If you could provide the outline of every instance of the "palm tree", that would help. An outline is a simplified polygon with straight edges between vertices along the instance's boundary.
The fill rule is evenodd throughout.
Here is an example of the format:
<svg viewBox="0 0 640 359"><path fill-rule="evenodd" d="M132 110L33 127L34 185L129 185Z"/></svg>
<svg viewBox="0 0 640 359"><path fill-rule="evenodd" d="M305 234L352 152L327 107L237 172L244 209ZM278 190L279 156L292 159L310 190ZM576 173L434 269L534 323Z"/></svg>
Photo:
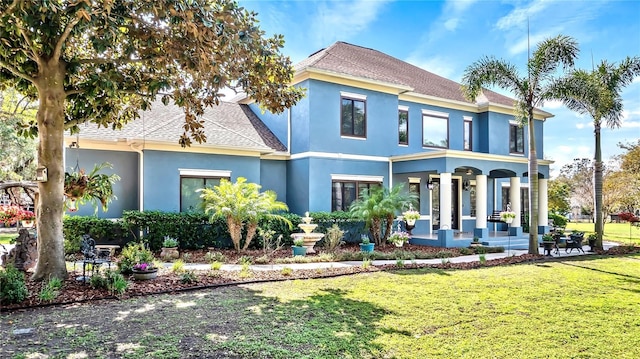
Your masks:
<svg viewBox="0 0 640 359"><path fill-rule="evenodd" d="M594 177L595 207L595 230L597 237L595 245L596 249L602 249L603 225L603 167L601 149L601 129L603 121L610 128L620 127L622 120L622 113L623 107L620 93L622 89L630 84L636 76L640 76L640 57L628 57L617 66L602 60L597 68L590 72L583 70L575 70L568 76L556 82L552 97L561 99L568 108L581 114L587 114L592 117L594 126L595 146Z"/></svg>
<svg viewBox="0 0 640 359"><path fill-rule="evenodd" d="M414 193L410 193L404 190L404 185L400 184L389 189L384 187L373 187L369 190L365 189L360 193L360 197L350 205L350 211L351 215L364 220L376 245L381 245L386 242L391 231L396 212L408 207L410 204L415 205L417 197ZM382 228L384 222L385 228L384 236L382 234Z"/></svg>
<svg viewBox="0 0 640 359"><path fill-rule="evenodd" d="M538 254L538 205L538 164L535 138L534 133L534 119L533 112L536 107L543 105L544 100L549 99L550 86L554 74L560 65L566 70L572 67L579 51L575 40L569 36L559 35L542 41L527 62L527 76L521 77L514 65L491 57L485 57L474 63L466 69L463 77L461 89L464 96L471 101L475 101L482 91L483 86L491 86L496 85L512 92L516 99L515 108L516 119L523 125L528 124L529 147L528 174L530 183L529 190L529 216L530 220L529 233L529 254Z"/></svg>
<svg viewBox="0 0 640 359"><path fill-rule="evenodd" d="M292 227L291 221L282 216L271 212L288 210L287 204L276 200L277 196L275 192L271 191L260 192L261 186L255 183L246 183L246 178L239 176L236 182L232 183L228 180L222 179L219 185L211 188L199 189L204 202L205 213L213 213L211 218L221 215L225 217L227 225L234 247L237 251L241 250L242 229L246 226L246 238L242 250L246 250L254 237L258 227L258 222L261 217L269 217L281 220Z"/></svg>

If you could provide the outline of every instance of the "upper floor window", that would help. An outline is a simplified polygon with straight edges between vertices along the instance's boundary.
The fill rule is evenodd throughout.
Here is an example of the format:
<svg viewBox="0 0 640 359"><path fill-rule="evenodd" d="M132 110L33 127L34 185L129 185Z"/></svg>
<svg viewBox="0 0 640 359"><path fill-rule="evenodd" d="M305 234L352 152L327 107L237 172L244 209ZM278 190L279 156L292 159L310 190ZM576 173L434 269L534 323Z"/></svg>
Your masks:
<svg viewBox="0 0 640 359"><path fill-rule="evenodd" d="M464 132L463 137L464 135L463 142L464 150L471 151L472 149L472 120L469 118L465 118L464 123Z"/></svg>
<svg viewBox="0 0 640 359"><path fill-rule="evenodd" d="M198 170L180 169L180 212L188 212L195 211L199 212L204 210L203 205L203 201L200 197L200 193L195 191L204 188L212 188L220 184L220 180L223 178L229 180L231 172L229 171L205 170Z"/></svg>
<svg viewBox="0 0 640 359"><path fill-rule="evenodd" d="M448 148L449 146L448 114L431 111L423 111L423 146L428 147L433 147Z"/></svg>
<svg viewBox="0 0 640 359"><path fill-rule="evenodd" d="M408 145L408 111L402 109L398 111L398 143L404 145Z"/></svg>
<svg viewBox="0 0 640 359"><path fill-rule="evenodd" d="M510 153L517 153L521 154L524 153L524 129L516 124L510 124L510 141L509 143Z"/></svg>
<svg viewBox="0 0 640 359"><path fill-rule="evenodd" d="M366 137L366 101L364 97L349 97L341 96L341 136Z"/></svg>
<svg viewBox="0 0 640 359"><path fill-rule="evenodd" d="M350 206L359 196L363 189L370 190L372 187L381 186L382 182L356 181L347 180L343 181L339 180L334 180L332 183L332 211L348 211Z"/></svg>

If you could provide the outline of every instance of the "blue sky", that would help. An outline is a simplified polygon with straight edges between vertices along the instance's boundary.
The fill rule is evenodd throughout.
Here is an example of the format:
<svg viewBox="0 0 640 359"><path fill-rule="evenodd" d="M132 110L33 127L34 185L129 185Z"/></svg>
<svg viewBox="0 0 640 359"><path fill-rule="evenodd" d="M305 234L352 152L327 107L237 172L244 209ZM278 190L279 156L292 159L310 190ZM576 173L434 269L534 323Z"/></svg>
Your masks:
<svg viewBox="0 0 640 359"><path fill-rule="evenodd" d="M286 43L283 51L295 63L339 40L378 50L437 74L459 82L466 67L485 55L492 55L515 64L524 74L527 57L527 17L530 24L530 35L532 47L541 40L560 34L572 36L578 41L581 52L576 67L590 69L593 60L597 63L604 59L610 62L619 62L627 56L640 56L640 0L614 1L547 1L543 0L525 1L484 1L472 0L431 1L354 0L350 1L277 1L251 0L239 2L246 8L257 12L261 27L269 35L277 33L284 35ZM556 116L546 122L544 141L545 157L557 162L551 167L554 174L564 164L578 157L593 157L594 139L591 119L571 112L558 103L549 103L543 108ZM622 127L614 130L603 129L603 157L608 158L622 151L615 144L640 139L640 78L623 91L624 119Z"/></svg>

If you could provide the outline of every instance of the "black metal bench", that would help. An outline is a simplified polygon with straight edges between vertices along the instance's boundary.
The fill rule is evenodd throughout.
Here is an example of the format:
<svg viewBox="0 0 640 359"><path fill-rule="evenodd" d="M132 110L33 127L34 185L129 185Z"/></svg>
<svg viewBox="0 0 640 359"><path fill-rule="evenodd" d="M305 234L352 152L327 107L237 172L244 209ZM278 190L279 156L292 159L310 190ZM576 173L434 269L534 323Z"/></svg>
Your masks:
<svg viewBox="0 0 640 359"><path fill-rule="evenodd" d="M567 239L565 245L566 243L565 251L571 253L573 249L577 249L579 253L581 250L583 254L584 253L585 253L582 247L582 242L584 238L584 234L570 234L569 238Z"/></svg>
<svg viewBox="0 0 640 359"><path fill-rule="evenodd" d="M90 235L86 234L82 236L81 250L83 255L83 274L82 279L85 283L87 281L86 270L87 265L90 264L91 268L92 274L96 272L102 264L107 263L110 270L111 263L110 252L108 249L104 250L100 250L96 249L96 244L94 239L90 237Z"/></svg>

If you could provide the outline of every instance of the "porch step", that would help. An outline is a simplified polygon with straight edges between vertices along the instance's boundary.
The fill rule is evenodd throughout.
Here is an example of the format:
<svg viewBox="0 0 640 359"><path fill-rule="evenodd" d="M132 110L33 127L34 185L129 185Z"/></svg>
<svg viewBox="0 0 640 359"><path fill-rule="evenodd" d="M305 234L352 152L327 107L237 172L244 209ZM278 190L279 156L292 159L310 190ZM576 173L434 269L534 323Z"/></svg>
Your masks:
<svg viewBox="0 0 640 359"><path fill-rule="evenodd" d="M509 242L509 238L498 237L500 238L490 239L483 242L483 245L490 246L500 246L506 249L528 249L529 245L529 241L528 238L512 238Z"/></svg>

